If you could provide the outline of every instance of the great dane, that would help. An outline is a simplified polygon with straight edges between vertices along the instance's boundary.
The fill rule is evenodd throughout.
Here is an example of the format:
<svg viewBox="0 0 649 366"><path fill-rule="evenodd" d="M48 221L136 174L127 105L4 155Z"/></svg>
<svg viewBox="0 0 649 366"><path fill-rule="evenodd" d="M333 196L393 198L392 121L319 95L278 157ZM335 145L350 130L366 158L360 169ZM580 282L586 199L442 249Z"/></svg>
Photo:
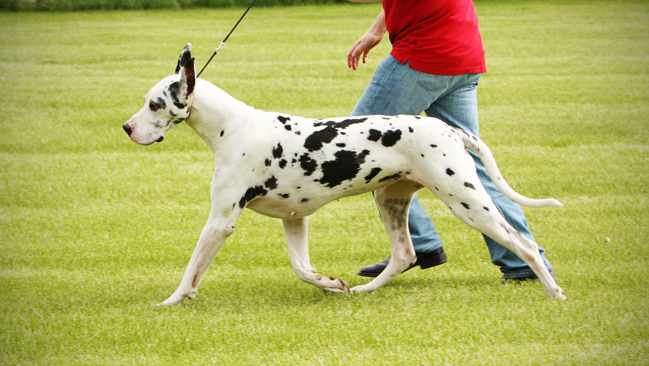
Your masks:
<svg viewBox="0 0 649 366"><path fill-rule="evenodd" d="M146 94L144 107L122 126L132 141L145 146L162 141L167 131L184 121L200 136L214 154L216 167L211 186L211 212L178 288L162 305L179 304L186 298L194 299L203 276L225 241L234 231L237 219L246 207L266 216L282 219L287 240L292 268L300 279L326 291L344 293L358 293L376 290L416 261L416 256L408 230L408 211L413 194L424 187L430 190L459 218L471 227L487 235L520 256L537 275L550 298L566 299L562 291L544 265L536 243L526 238L509 225L499 212L478 178L473 160L466 149L471 149L480 156L497 187L508 197L519 204L532 207L561 206L555 199L534 200L516 193L504 180L488 147L473 134L450 126L438 119L418 116L373 116L314 119L257 110L235 99L208 81L196 78L191 46L187 44L179 57L175 74L164 78ZM343 281L318 274L310 264L308 249L308 216L330 201L373 191L391 246L391 259L385 270L369 283L351 288Z"/></svg>

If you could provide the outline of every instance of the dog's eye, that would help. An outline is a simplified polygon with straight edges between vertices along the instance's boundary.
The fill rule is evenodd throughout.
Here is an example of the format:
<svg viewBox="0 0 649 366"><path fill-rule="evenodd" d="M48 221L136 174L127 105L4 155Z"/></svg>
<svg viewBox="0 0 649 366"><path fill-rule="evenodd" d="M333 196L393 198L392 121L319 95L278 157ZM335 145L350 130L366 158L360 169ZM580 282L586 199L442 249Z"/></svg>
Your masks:
<svg viewBox="0 0 649 366"><path fill-rule="evenodd" d="M154 112L160 109L160 105L156 104L155 102L151 101L149 105L150 110Z"/></svg>

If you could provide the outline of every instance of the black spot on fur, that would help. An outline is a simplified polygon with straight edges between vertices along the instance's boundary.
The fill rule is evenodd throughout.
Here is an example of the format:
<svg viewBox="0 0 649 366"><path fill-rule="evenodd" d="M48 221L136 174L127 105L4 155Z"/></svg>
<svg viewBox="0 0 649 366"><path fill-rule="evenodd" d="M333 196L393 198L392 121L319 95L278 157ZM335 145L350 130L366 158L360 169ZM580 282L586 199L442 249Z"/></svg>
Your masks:
<svg viewBox="0 0 649 366"><path fill-rule="evenodd" d="M272 154L274 158L278 159L282 157L283 152L283 148L279 142L277 146L273 148Z"/></svg>
<svg viewBox="0 0 649 366"><path fill-rule="evenodd" d="M265 187L271 190L275 189L279 186L277 184L277 180L273 175L272 177L265 181L264 184Z"/></svg>
<svg viewBox="0 0 649 366"><path fill-rule="evenodd" d="M382 171L382 169L377 167L375 168L373 168L369 174L365 177L366 183L368 183Z"/></svg>
<svg viewBox="0 0 649 366"><path fill-rule="evenodd" d="M287 164L287 160L283 159L281 161L280 159L279 166L281 169L285 168Z"/></svg>
<svg viewBox="0 0 649 366"><path fill-rule="evenodd" d="M391 225L393 230L397 230L403 228L407 225L407 212L409 205L409 199L405 198L401 199L394 198L390 199L386 199L383 204L387 212L387 217L383 218Z"/></svg>
<svg viewBox="0 0 649 366"><path fill-rule="evenodd" d="M344 143L337 143L336 146L342 148L346 147L346 144Z"/></svg>
<svg viewBox="0 0 649 366"><path fill-rule="evenodd" d="M224 131L223 129L220 133L220 137L222 137L224 135Z"/></svg>
<svg viewBox="0 0 649 366"><path fill-rule="evenodd" d="M185 66L191 59L191 51L187 49L183 49L180 56L179 57L176 69L175 70L175 74L179 74L181 68Z"/></svg>
<svg viewBox="0 0 649 366"><path fill-rule="evenodd" d="M455 173L452 169L448 168L446 170L446 174L450 176L454 175Z"/></svg>
<svg viewBox="0 0 649 366"><path fill-rule="evenodd" d="M307 198L302 198L301 201L303 203L307 202L310 200Z"/></svg>
<svg viewBox="0 0 649 366"><path fill-rule="evenodd" d="M334 155L336 159L322 163L322 167L323 177L317 180L322 184L330 188L340 185L343 181L354 179L360 170L360 165L364 163L366 156L370 154L369 150L364 150L359 154L353 151L342 150L335 153Z"/></svg>
<svg viewBox="0 0 649 366"><path fill-rule="evenodd" d="M402 134L401 130L395 130L393 131L391 130L384 133L381 139L381 142L383 146L388 147L394 146L400 139Z"/></svg>
<svg viewBox="0 0 649 366"><path fill-rule="evenodd" d="M240 208L244 208L249 202L260 196L264 196L266 195L268 191L261 186L257 186L249 188L248 188L244 195L240 200L239 202L239 206Z"/></svg>
<svg viewBox="0 0 649 366"><path fill-rule="evenodd" d="M177 81L169 85L169 89L173 103L176 107L180 109L183 109L187 106L181 102L178 96L180 92L180 83L181 82Z"/></svg>
<svg viewBox="0 0 649 366"><path fill-rule="evenodd" d="M471 183L468 182L464 182L464 186L471 189L476 190L475 186Z"/></svg>
<svg viewBox="0 0 649 366"><path fill-rule="evenodd" d="M291 131L292 129L291 125L287 124L283 127L288 131Z"/></svg>
<svg viewBox="0 0 649 366"><path fill-rule="evenodd" d="M433 148L439 147L437 145L433 144L429 145Z"/></svg>
<svg viewBox="0 0 649 366"><path fill-rule="evenodd" d="M316 151L321 149L325 143L329 143L338 135L338 131L333 127L329 126L321 130L313 132L312 134L305 139L304 147L311 152Z"/></svg>
<svg viewBox="0 0 649 366"><path fill-rule="evenodd" d="M305 176L309 176L317 169L318 165L316 161L312 159L309 155L305 153L301 156L299 160L300 162L300 167L304 170L304 174Z"/></svg>
<svg viewBox="0 0 649 366"><path fill-rule="evenodd" d="M161 109L165 109L167 106L165 100L162 98L160 97L156 99L156 103L158 104Z"/></svg>
<svg viewBox="0 0 649 366"><path fill-rule="evenodd" d="M290 197L291 196L287 193L282 193L284 194L279 194L280 197L286 199Z"/></svg>
<svg viewBox="0 0 649 366"><path fill-rule="evenodd" d="M413 133L414 131L412 127L408 127L410 133Z"/></svg>
<svg viewBox="0 0 649 366"><path fill-rule="evenodd" d="M267 158L266 160L265 158L265 166L269 167L269 165L270 167L272 162L271 160Z"/></svg>
<svg viewBox="0 0 649 366"><path fill-rule="evenodd" d="M466 209L468 209L466 210L470 209L470 207L467 203L461 202L462 206Z"/></svg>
<svg viewBox="0 0 649 366"><path fill-rule="evenodd" d="M337 128L344 129L354 124L361 123L367 120L366 116L365 118L352 118L341 121L340 122L330 121L325 122L321 121L314 123L315 128L316 127L324 125L325 126Z"/></svg>
<svg viewBox="0 0 649 366"><path fill-rule="evenodd" d="M177 116L177 112L176 114L173 110L169 110L169 112L170 116L175 117Z"/></svg>
<svg viewBox="0 0 649 366"><path fill-rule="evenodd" d="M382 133L379 131L375 129L370 129L369 131L368 140L376 142L377 141L380 139L381 139Z"/></svg>
<svg viewBox="0 0 649 366"><path fill-rule="evenodd" d="M283 124L284 124L288 121L290 121L290 117L280 116L278 116L277 119Z"/></svg>
<svg viewBox="0 0 649 366"><path fill-rule="evenodd" d="M483 209L486 211L490 211L488 207L484 206L483 205Z"/></svg>
<svg viewBox="0 0 649 366"><path fill-rule="evenodd" d="M401 177L401 172L399 172L399 173L384 177L378 180L380 181L377 182L384 182L389 180L400 179Z"/></svg>

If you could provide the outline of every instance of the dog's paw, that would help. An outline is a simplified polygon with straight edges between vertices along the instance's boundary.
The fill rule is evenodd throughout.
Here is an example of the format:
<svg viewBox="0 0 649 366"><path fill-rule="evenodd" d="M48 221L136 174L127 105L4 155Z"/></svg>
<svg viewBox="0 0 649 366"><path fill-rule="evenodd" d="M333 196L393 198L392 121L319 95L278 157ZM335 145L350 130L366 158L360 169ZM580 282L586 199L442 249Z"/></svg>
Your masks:
<svg viewBox="0 0 649 366"><path fill-rule="evenodd" d="M348 285L343 281L339 279L333 279L334 283L333 286L329 286L322 289L326 292L339 293L349 293L350 289Z"/></svg>
<svg viewBox="0 0 649 366"><path fill-rule="evenodd" d="M551 299L566 300L567 298L564 294L563 290L559 287L556 288L556 289L550 292L548 292L548 297Z"/></svg>
<svg viewBox="0 0 649 366"><path fill-rule="evenodd" d="M367 284L366 285L362 285L356 286L354 287L350 290L351 294L355 294L360 293L371 292L375 289Z"/></svg>
<svg viewBox="0 0 649 366"><path fill-rule="evenodd" d="M158 305L159 306L169 306L178 305L182 304L182 303L187 296L178 294L179 293L174 293L173 295ZM188 298L193 299L193 296Z"/></svg>
<svg viewBox="0 0 649 366"><path fill-rule="evenodd" d="M158 306L170 306L181 305L183 301L184 300L175 301L170 298L158 304Z"/></svg>

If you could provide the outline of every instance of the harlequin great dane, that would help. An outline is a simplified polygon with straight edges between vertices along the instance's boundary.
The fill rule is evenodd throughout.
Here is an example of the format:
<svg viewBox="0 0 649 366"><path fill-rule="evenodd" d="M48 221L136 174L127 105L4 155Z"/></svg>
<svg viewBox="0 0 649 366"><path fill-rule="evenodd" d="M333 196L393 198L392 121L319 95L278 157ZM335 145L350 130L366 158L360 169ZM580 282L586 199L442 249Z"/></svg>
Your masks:
<svg viewBox="0 0 649 366"><path fill-rule="evenodd" d="M471 149L480 156L496 185L507 197L520 204L533 207L562 206L554 199L534 200L516 193L503 179L488 147L474 135L446 124L438 119L418 116L376 116L312 119L257 110L235 99L209 82L195 77L194 61L189 43L180 54L175 74L164 78L147 93L144 107L122 126L132 141L144 145L162 141L167 131L184 121L203 139L215 156L216 167L211 186L211 212L178 288L162 305L176 304L195 297L201 279L227 238L233 233L237 219L246 207L267 216L282 219L293 269L300 279L326 291L359 293L376 290L417 260L407 226L409 206L414 193L426 187L443 201L458 218L510 249L523 259L537 275L550 298L566 298L544 265L536 243L524 237L504 220L478 178L473 160L466 150ZM371 282L350 289L345 282L318 274L310 263L308 251L308 216L327 203L340 198L362 194L373 190L391 245L391 260L383 272Z"/></svg>

